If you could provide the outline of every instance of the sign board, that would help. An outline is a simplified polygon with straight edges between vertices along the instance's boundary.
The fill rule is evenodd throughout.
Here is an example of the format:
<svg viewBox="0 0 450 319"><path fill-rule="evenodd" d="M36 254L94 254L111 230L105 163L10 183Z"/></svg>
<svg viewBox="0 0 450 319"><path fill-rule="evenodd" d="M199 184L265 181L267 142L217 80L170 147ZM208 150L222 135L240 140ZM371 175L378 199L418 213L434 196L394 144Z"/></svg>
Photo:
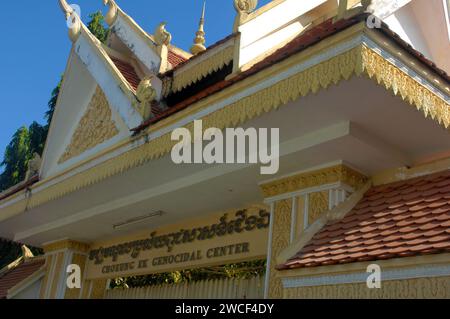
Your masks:
<svg viewBox="0 0 450 319"><path fill-rule="evenodd" d="M260 207L250 207L250 208L224 213L211 215L203 219L167 226L159 229L143 232L137 235L93 245L92 249L89 253L87 269L87 279L110 278L133 276L212 266L265 258L267 249L270 214L267 209Z"/></svg>

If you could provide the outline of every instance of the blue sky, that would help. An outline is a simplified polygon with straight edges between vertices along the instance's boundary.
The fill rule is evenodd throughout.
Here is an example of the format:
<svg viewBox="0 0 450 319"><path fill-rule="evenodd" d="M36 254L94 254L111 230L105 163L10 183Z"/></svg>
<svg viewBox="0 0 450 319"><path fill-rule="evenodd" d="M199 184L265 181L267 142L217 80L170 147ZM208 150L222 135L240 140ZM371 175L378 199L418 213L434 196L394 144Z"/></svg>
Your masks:
<svg viewBox="0 0 450 319"><path fill-rule="evenodd" d="M3 1L0 16L0 25L2 32L2 50L0 50L0 122L0 155L2 159L4 150L17 128L25 125L29 126L34 120L44 124L44 115L51 92L56 85L65 68L71 45L64 19L57 0L23 0L21 1ZM172 0L168 1L146 0L117 0L118 5L131 16L148 32L152 32L162 20L168 23L167 28L173 35L172 43L186 50L190 47L196 31L203 1L199 0ZM207 0L206 23L207 45L211 45L231 33L235 14L232 0ZM69 0L68 4L75 3L81 7L83 21L87 23L89 14L99 10L106 11L102 0ZM259 0L260 7L271 0Z"/></svg>

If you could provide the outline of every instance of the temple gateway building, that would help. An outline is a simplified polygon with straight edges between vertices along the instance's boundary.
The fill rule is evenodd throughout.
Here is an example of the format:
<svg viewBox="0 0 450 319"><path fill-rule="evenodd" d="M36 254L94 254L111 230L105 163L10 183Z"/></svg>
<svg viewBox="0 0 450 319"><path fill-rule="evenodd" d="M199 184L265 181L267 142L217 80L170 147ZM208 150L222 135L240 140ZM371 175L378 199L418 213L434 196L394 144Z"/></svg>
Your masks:
<svg viewBox="0 0 450 319"><path fill-rule="evenodd" d="M109 9L105 18L111 30L107 43L100 43L65 0L58 1L71 25L68 35L73 43L44 153L32 161L25 181L0 194L0 236L30 246L43 248L45 255L35 257L24 247L24 256L0 271L0 298L196 298L450 298L450 57L449 1L445 0L274 0L260 7L256 0L235 0L236 20L229 22L230 35L209 47L205 47L205 9L190 52L178 48L168 26L162 23L153 32L145 31L120 7L120 0L104 0ZM201 120L202 129L217 134L230 128L278 130L278 136L268 140L278 165L275 174L262 174L264 163L251 161L174 163L175 129L195 134L195 124ZM191 284L111 290L112 279L228 265L265 259L265 273L253 278L197 282ZM194 138L183 146L199 143Z"/></svg>

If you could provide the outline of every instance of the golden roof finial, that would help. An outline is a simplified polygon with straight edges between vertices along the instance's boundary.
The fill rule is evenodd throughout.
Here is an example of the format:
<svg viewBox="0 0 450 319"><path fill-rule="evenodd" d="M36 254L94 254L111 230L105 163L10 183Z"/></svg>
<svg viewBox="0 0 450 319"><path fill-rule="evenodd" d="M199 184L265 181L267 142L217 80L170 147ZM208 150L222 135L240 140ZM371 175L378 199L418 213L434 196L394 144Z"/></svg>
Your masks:
<svg viewBox="0 0 450 319"><path fill-rule="evenodd" d="M196 36L194 40L194 43L190 50L192 54L196 55L206 50L205 43L205 32L204 30L205 18L206 0L205 0L203 6L202 14L200 19L199 28L197 32L196 31Z"/></svg>
<svg viewBox="0 0 450 319"><path fill-rule="evenodd" d="M172 35L165 29L166 23L167 22L161 22L158 26L156 30L155 29L154 39L157 46L161 46L164 45L169 46L172 39Z"/></svg>

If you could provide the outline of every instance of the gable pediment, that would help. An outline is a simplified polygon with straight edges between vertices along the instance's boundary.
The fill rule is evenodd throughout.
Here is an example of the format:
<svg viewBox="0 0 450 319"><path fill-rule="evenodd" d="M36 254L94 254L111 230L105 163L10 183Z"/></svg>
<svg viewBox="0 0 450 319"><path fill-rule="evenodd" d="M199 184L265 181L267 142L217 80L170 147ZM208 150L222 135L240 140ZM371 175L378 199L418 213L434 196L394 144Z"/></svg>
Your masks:
<svg viewBox="0 0 450 319"><path fill-rule="evenodd" d="M75 52L73 51L70 57L50 128L46 146L43 157L43 163L41 169L41 177L45 178L56 175L100 154L112 146L130 137L131 133L123 114L113 104L118 100L111 100L111 94L107 94ZM111 85L108 89L114 89ZM129 103L129 109L133 108Z"/></svg>

